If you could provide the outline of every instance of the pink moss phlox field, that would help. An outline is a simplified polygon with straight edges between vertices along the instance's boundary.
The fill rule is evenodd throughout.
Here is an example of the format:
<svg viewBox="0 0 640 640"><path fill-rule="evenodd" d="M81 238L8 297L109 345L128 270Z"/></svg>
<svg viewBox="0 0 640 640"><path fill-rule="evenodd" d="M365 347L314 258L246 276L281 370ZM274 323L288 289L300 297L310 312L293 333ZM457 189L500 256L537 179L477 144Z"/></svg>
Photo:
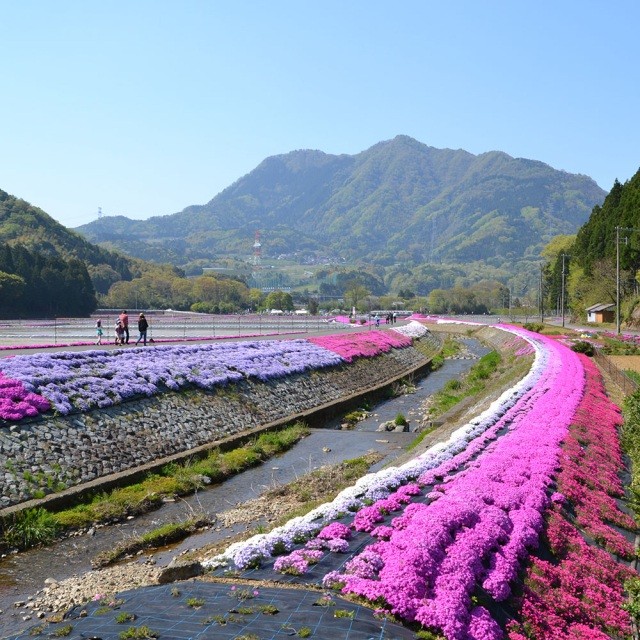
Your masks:
<svg viewBox="0 0 640 640"><path fill-rule="evenodd" d="M493 442L461 471L438 487L441 497L427 505L411 503L402 515L392 521L393 532L388 540L380 540L372 545L383 564L376 576L366 579L350 573L343 574L344 592L386 602L391 612L409 621L415 620L427 627L442 631L448 639L502 638L502 631L483 608L474 606L472 596L480 586L497 601L505 600L511 592L509 587L532 549L536 547L543 524L542 514L549 503L548 491L558 462L560 446L584 390L584 373L577 355L554 341L538 336L550 356L543 376L527 398L527 406L517 405L509 413L509 431Z"/></svg>
<svg viewBox="0 0 640 640"><path fill-rule="evenodd" d="M27 390L21 381L10 378L6 376L0 370L0 419L12 421L17 421L29 416L31 417L50 410L50 403L43 397Z"/></svg>
<svg viewBox="0 0 640 640"><path fill-rule="evenodd" d="M547 516L546 537L556 562L549 562L533 556L527 573L520 613L521 624L514 622L509 625L509 639L562 640L569 638L594 638L627 637L631 632L629 615L621 608L625 601L623 582L636 573L614 560L609 552L587 542L577 529L575 524L609 551L623 557L633 553L633 547L621 534L610 527L611 523L635 531L635 522L619 510L613 498L622 495L622 485L617 472L623 465L617 430L621 422L620 411L606 396L600 375L595 366L588 358L581 356L586 374L586 391L572 423L560 457L561 467L557 482L559 491ZM568 502L576 513L574 523L565 519L563 508ZM527 635L522 635L522 625L526 625Z"/></svg>
<svg viewBox="0 0 640 640"><path fill-rule="evenodd" d="M342 334L310 337L308 341L325 349L332 351L340 356L347 362L352 362L355 357L373 357L389 351L393 348L404 348L412 345L412 339L397 332L375 330L347 335Z"/></svg>

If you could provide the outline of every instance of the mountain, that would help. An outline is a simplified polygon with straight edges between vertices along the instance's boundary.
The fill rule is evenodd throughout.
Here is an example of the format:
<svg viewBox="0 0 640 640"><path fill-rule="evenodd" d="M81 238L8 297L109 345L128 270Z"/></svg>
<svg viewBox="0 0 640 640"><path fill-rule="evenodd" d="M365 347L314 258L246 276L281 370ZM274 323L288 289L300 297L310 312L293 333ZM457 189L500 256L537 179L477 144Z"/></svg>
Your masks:
<svg viewBox="0 0 640 640"><path fill-rule="evenodd" d="M439 263L448 264L482 262L495 267L510 268L516 260L537 260L542 247L555 235L574 233L587 219L593 207L604 199L605 192L589 177L556 170L542 162L512 157L496 150L476 156L463 150L435 149L406 136L398 136L355 155L329 155L320 151L300 150L269 158L204 205L193 205L177 213L141 221L106 217L76 229L90 240L141 258L183 265L198 259L210 259L224 255L251 256L255 231L260 229L263 255L294 254L327 255L353 262L362 261L381 265Z"/></svg>

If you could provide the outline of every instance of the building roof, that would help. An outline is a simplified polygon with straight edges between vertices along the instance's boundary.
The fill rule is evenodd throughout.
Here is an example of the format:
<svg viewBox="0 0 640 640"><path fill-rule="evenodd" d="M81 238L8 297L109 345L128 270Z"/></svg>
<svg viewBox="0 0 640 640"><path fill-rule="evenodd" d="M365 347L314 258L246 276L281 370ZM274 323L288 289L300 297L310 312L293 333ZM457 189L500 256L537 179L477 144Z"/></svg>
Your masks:
<svg viewBox="0 0 640 640"><path fill-rule="evenodd" d="M587 313L588 312L594 312L603 311L615 308L615 304L611 303L599 303L586 308Z"/></svg>

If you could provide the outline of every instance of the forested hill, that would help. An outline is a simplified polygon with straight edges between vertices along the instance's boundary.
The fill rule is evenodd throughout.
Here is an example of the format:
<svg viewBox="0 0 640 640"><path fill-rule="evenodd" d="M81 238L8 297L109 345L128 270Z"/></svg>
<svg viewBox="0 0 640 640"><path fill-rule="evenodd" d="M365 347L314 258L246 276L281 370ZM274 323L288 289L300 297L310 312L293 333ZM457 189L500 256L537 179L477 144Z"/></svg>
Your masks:
<svg viewBox="0 0 640 640"><path fill-rule="evenodd" d="M617 251L616 240L616 227L620 227L620 264L622 268L637 272L640 268L640 169L633 177L623 184L616 182L602 205L594 207L591 216L578 232L572 251L575 262L590 271L593 265L604 259L611 261L615 260Z"/></svg>
<svg viewBox="0 0 640 640"><path fill-rule="evenodd" d="M476 156L463 150L435 149L403 135L354 155L331 155L318 151L303 150L269 158L204 205L192 206L178 213L142 221L106 217L77 229L90 240L123 250L131 255L183 265L195 259L232 254L250 256L255 230L262 231L263 255L303 253L341 257L350 261L360 259L379 264L467 263L479 261L512 270L514 260L537 258L543 246L555 235L575 233L588 217L594 205L601 204L606 194L591 178L556 170L541 162L517 158L495 151Z"/></svg>
<svg viewBox="0 0 640 640"><path fill-rule="evenodd" d="M124 279L131 279L132 260L92 244L80 235L64 227L39 208L0 190L0 317L10 317L68 315L87 315L96 308L96 290L106 292L112 283Z"/></svg>
<svg viewBox="0 0 640 640"><path fill-rule="evenodd" d="M122 276L127 276L130 263L126 257L92 244L84 236L66 228L40 209L25 201L0 190L0 243L25 246L30 250L47 255L54 255L64 258L76 258L94 266L105 264L120 272Z"/></svg>

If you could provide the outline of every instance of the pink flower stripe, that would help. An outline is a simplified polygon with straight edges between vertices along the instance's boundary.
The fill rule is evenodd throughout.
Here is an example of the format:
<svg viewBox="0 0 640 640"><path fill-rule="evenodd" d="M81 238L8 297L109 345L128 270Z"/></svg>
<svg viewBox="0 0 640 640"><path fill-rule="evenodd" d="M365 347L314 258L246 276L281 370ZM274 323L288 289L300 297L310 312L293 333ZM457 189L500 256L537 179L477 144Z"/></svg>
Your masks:
<svg viewBox="0 0 640 640"><path fill-rule="evenodd" d="M547 367L539 383L501 418L510 431L493 442L473 460L467 459L465 469L446 477L435 493L438 497L429 504L412 503L391 524L393 531L388 540L380 540L366 548L366 562L353 561L339 581L345 584L342 592L357 594L370 600L386 602L389 611L409 621L417 621L429 628L443 632L449 640L502 638L502 631L484 608L473 604L472 597L480 587L498 602L510 596L510 585L532 548L536 547L543 524L542 513L550 501L548 494L560 452L560 444L583 393L584 377L582 366L576 354L548 338L536 336L548 353ZM362 520L368 528L375 519L363 516ZM366 566L366 571L352 570L361 565ZM376 503L370 511L375 514Z"/></svg>
<svg viewBox="0 0 640 640"><path fill-rule="evenodd" d="M314 344L334 352L348 362L352 362L355 357L373 357L389 351L393 348L404 348L412 345L412 339L397 332L376 330L346 335L342 334L311 337L307 339Z"/></svg>
<svg viewBox="0 0 640 640"><path fill-rule="evenodd" d="M619 563L609 553L588 543L575 527L563 517L562 506L569 502L575 512L575 524L609 551L623 557L632 557L633 547L621 534L610 527L610 523L635 531L635 522L617 508L614 497L622 495L622 484L617 472L623 465L617 430L621 422L620 410L606 397L600 376L595 366L588 358L581 356L586 373L586 391L563 447L558 484L559 493L549 514L546 534L551 551L558 560L555 564L533 557L527 572L526 585L520 612L522 622L509 625L509 640L528 638L551 640L571 638L605 639L612 637L627 637L631 633L629 615L621 608L624 602L623 581L636 574ZM523 624L529 632L522 636Z"/></svg>

